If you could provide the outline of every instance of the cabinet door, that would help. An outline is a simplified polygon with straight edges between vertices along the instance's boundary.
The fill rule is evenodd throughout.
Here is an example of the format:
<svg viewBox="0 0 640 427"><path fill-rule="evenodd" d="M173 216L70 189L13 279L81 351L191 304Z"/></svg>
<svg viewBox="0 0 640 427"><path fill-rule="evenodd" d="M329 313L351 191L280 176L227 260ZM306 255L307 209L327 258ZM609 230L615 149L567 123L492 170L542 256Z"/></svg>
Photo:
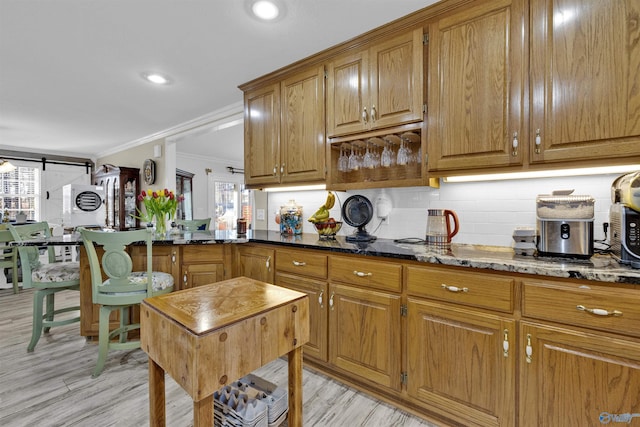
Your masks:
<svg viewBox="0 0 640 427"><path fill-rule="evenodd" d="M531 4L531 118L532 160L544 162L564 160L622 157L640 154L640 94L638 79L640 72L640 44L638 40L638 17L640 13L640 1L636 0L569 0L565 1L533 0ZM536 133L540 135L538 147L535 143Z"/></svg>
<svg viewBox="0 0 640 427"><path fill-rule="evenodd" d="M407 389L409 395L436 411L467 426L513 426L515 421L515 395L516 333L515 322L503 317L426 300L409 298L408 303L407 353L408 367Z"/></svg>
<svg viewBox="0 0 640 427"><path fill-rule="evenodd" d="M282 183L318 181L325 179L325 129L324 86L324 66L319 66L285 79L281 84L281 109L282 113L281 134L281 163L280 167L281 175L280 179Z"/></svg>
<svg viewBox="0 0 640 427"><path fill-rule="evenodd" d="M280 156L279 148L280 142L280 84L276 83L244 94L244 124L245 181L246 185L263 184L278 184L280 179L280 166L279 162Z"/></svg>
<svg viewBox="0 0 640 427"><path fill-rule="evenodd" d="M365 118L368 118L368 86L369 82L368 55L366 50L345 54L337 57L327 64L327 133L329 137L360 132L366 128Z"/></svg>
<svg viewBox="0 0 640 427"><path fill-rule="evenodd" d="M275 284L281 286L305 293L309 296L309 327L310 331L309 340L304 347L304 356L314 358L324 362L328 360L328 340L327 336L328 322L327 302L328 300L328 285L326 282L293 275L277 272Z"/></svg>
<svg viewBox="0 0 640 427"><path fill-rule="evenodd" d="M401 385L401 371L400 296L368 289L330 283L329 313L330 361L335 366L359 377L364 381L370 381L398 391Z"/></svg>
<svg viewBox="0 0 640 427"><path fill-rule="evenodd" d="M522 114L523 110L524 64L522 0L499 0L483 3L474 7L467 7L434 23L429 30L430 69L429 78L429 138L428 142L429 170L457 170L523 164Z"/></svg>
<svg viewBox="0 0 640 427"><path fill-rule="evenodd" d="M632 424L640 419L640 343L613 337L524 322L521 326L521 361L520 426L598 426L617 423Z"/></svg>
<svg viewBox="0 0 640 427"><path fill-rule="evenodd" d="M235 263L234 266L235 270L234 277L244 276L268 283L274 283L274 257L275 251L269 248L244 245L239 245L236 249Z"/></svg>
<svg viewBox="0 0 640 427"><path fill-rule="evenodd" d="M372 129L392 126L422 120L422 107L424 103L423 94L423 32L421 28L386 40L372 46L369 52L370 82L370 110L369 114Z"/></svg>
<svg viewBox="0 0 640 427"><path fill-rule="evenodd" d="M195 263L197 264L183 263L182 266L182 280L180 285L180 289L186 289L213 283L224 280L225 265L220 262L211 262L206 264Z"/></svg>

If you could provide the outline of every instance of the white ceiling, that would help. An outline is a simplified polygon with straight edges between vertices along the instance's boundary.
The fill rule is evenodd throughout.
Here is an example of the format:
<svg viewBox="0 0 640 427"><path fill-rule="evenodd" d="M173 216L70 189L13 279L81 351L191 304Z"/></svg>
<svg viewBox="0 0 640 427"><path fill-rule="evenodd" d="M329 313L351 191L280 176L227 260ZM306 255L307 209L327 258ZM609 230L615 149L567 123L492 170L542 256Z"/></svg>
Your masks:
<svg viewBox="0 0 640 427"><path fill-rule="evenodd" d="M285 16L274 23L260 22L248 15L246 0L0 0L0 148L51 153L95 158L203 116L241 105L243 95L237 86L431 4L436 0L279 0L285 8ZM230 140L242 141L242 125L220 131L200 134L178 142L178 151L233 160L242 158L241 145L228 144ZM154 86L142 80L140 74L145 71L162 71L175 81L169 86Z"/></svg>

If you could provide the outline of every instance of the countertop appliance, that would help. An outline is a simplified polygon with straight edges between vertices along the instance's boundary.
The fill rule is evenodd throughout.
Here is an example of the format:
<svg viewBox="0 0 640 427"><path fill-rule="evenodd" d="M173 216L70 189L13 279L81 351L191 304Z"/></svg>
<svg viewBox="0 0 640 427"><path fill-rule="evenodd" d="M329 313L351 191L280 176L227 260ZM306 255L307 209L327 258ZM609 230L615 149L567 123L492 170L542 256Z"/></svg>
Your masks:
<svg viewBox="0 0 640 427"><path fill-rule="evenodd" d="M103 186L78 184L68 184L62 187L63 205L63 221L65 226L97 226L104 227L106 220L105 195L105 190Z"/></svg>
<svg viewBox="0 0 640 427"><path fill-rule="evenodd" d="M619 176L612 184L612 205L610 209L610 214L611 236L610 241L612 254L620 263L629 265L634 268L640 268L640 172L636 172Z"/></svg>
<svg viewBox="0 0 640 427"><path fill-rule="evenodd" d="M577 258L590 258L593 254L593 244L594 198L587 195L573 195L573 190L558 190L549 195L538 195L536 202L537 225L539 237L538 248L538 256L555 256Z"/></svg>
<svg viewBox="0 0 640 427"><path fill-rule="evenodd" d="M369 199L360 195L353 195L346 199L346 200L342 206L342 217L347 224L353 227L357 227L357 231L351 235L346 236L346 240L349 242L368 242L376 240L378 238L370 234L366 231L365 226L369 223L373 216L373 206Z"/></svg>

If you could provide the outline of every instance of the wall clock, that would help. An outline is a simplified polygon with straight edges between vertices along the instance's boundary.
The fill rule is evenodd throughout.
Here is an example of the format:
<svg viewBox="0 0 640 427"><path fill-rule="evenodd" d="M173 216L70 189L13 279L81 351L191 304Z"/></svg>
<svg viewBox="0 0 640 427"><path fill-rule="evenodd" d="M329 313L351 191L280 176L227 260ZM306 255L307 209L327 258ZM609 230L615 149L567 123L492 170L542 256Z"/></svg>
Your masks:
<svg viewBox="0 0 640 427"><path fill-rule="evenodd" d="M152 185L155 181L155 163L154 161L150 159L146 159L143 164L143 174L144 182L148 185Z"/></svg>
<svg viewBox="0 0 640 427"><path fill-rule="evenodd" d="M376 240L376 236L369 234L365 229L365 225L369 223L373 216L373 206L369 199L360 195L354 195L346 199L346 200L342 206L342 217L347 224L358 229L354 234L346 237L346 241L365 242Z"/></svg>

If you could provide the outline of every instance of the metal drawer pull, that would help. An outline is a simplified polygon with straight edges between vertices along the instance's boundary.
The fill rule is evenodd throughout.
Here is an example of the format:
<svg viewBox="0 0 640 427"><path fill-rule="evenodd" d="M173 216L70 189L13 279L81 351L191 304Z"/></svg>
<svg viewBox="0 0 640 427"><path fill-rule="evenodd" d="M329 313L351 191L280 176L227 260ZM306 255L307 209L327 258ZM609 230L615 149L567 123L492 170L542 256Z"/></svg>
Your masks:
<svg viewBox="0 0 640 427"><path fill-rule="evenodd" d="M445 284L441 284L441 286L442 288L455 293L463 292L465 293L469 291L470 290L466 287L461 288L454 286L450 286Z"/></svg>
<svg viewBox="0 0 640 427"><path fill-rule="evenodd" d="M355 275L359 277L365 277L372 276L372 273L367 273L354 270L353 273Z"/></svg>
<svg viewBox="0 0 640 427"><path fill-rule="evenodd" d="M333 291L330 297L329 304L331 310L333 311L334 309L334 294Z"/></svg>
<svg viewBox="0 0 640 427"><path fill-rule="evenodd" d="M292 262L294 266L305 266L306 264L306 262L302 262L293 260Z"/></svg>
<svg viewBox="0 0 640 427"><path fill-rule="evenodd" d="M600 316L622 316L622 312L617 310L608 311L604 309L592 308L588 308L582 305L578 305L576 308L581 311L585 311L591 314L597 315Z"/></svg>
<svg viewBox="0 0 640 427"><path fill-rule="evenodd" d="M507 329L504 329L503 334L504 332L503 345L503 355L504 357L508 357L509 350L508 331Z"/></svg>
<svg viewBox="0 0 640 427"><path fill-rule="evenodd" d="M321 291L318 298L318 302L321 308L322 306L323 308L323 293L325 292Z"/></svg>
<svg viewBox="0 0 640 427"><path fill-rule="evenodd" d="M525 349L526 357L526 362L528 363L532 363L532 356L533 350L532 352L531 338L531 334L527 334L527 344Z"/></svg>

